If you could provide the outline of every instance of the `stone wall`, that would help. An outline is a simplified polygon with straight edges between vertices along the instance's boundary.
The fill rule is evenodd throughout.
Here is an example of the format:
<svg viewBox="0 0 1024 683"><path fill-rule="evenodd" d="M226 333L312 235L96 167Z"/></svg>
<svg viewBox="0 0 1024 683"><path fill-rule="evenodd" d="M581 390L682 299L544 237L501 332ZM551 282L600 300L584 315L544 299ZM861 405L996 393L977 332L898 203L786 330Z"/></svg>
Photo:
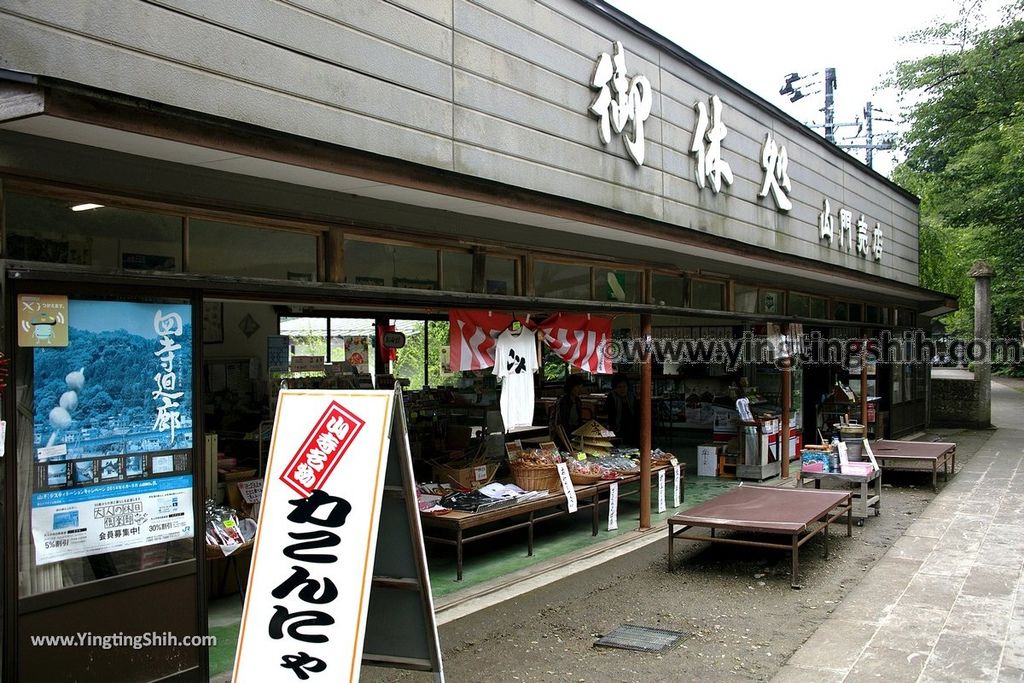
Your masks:
<svg viewBox="0 0 1024 683"><path fill-rule="evenodd" d="M978 384L972 379L957 379L937 378L933 377L931 383L931 409L930 422L932 427L979 427L976 418L976 409L978 398Z"/></svg>

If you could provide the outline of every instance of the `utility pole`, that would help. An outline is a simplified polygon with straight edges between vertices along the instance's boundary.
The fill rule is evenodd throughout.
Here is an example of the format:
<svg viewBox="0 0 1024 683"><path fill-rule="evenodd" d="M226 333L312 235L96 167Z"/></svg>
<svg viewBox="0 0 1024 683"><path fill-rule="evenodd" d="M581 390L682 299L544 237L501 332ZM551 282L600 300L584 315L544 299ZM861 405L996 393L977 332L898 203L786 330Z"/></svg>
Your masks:
<svg viewBox="0 0 1024 683"><path fill-rule="evenodd" d="M867 143L867 168L873 168L872 161L874 161L874 135L871 129L871 123L875 117L871 113L871 101L869 98L864 106L864 124L866 125Z"/></svg>
<svg viewBox="0 0 1024 683"><path fill-rule="evenodd" d="M834 118L834 91L837 87L836 76L836 70L832 67L825 68L825 79L824 83L825 101L824 111L825 119L825 137L830 142L835 143Z"/></svg>
<svg viewBox="0 0 1024 683"><path fill-rule="evenodd" d="M872 102L868 101L865 106L864 112L866 125L866 162L869 168L873 168L873 153L874 149L873 140L873 115Z"/></svg>
<svg viewBox="0 0 1024 683"><path fill-rule="evenodd" d="M892 140L884 137L882 142L875 143L874 139L873 124L876 110L870 101L866 103L864 111L865 122L862 123L858 116L854 122L835 122L834 92L838 87L835 67L827 67L824 71L824 117L824 125L817 123L805 123L809 127L823 130L825 139L845 150L866 149L866 165L873 167L873 150L888 150L893 148ZM793 72L784 77L784 86L779 90L780 95L789 96L790 101L794 103L807 96L822 92L821 81L813 80L822 72L816 72L806 75ZM854 140L860 137L861 133L865 128L866 123L866 144L836 142L836 129L857 126L857 133L852 137L845 140ZM893 121L888 118L879 118L880 121Z"/></svg>

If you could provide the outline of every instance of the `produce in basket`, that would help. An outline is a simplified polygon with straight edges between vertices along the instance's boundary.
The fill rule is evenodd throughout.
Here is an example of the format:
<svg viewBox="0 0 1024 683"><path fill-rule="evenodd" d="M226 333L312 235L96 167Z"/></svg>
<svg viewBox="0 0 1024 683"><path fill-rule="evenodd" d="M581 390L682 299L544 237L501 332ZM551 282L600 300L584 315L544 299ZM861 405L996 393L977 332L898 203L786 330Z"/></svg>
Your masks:
<svg viewBox="0 0 1024 683"><path fill-rule="evenodd" d="M603 476L608 473L607 469L597 462L591 461L569 460L567 464L571 473L581 475L590 475Z"/></svg>
<svg viewBox="0 0 1024 683"><path fill-rule="evenodd" d="M627 473L631 473L639 471L639 464L629 458L622 456L606 456L592 460L606 468L618 472Z"/></svg>
<svg viewBox="0 0 1024 683"><path fill-rule="evenodd" d="M512 458L510 455L510 461L523 464L542 465L555 465L563 461L558 451L529 449L525 449L519 453L518 457Z"/></svg>

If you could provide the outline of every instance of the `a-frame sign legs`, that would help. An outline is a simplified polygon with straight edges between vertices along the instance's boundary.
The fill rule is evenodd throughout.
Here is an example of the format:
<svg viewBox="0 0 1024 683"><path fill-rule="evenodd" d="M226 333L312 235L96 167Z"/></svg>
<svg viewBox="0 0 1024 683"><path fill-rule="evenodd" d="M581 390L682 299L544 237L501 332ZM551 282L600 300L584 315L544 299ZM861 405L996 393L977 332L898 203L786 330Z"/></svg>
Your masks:
<svg viewBox="0 0 1024 683"><path fill-rule="evenodd" d="M419 514L406 419L400 390L396 390L388 461L387 465L363 653L363 664L394 667L434 672L436 680L443 683L444 678Z"/></svg>

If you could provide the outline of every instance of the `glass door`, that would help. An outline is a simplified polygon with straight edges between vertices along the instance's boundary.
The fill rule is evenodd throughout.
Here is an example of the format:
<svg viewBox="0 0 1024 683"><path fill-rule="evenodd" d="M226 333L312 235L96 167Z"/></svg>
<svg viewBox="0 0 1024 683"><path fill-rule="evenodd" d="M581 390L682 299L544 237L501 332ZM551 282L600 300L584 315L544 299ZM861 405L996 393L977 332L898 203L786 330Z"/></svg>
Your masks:
<svg viewBox="0 0 1024 683"><path fill-rule="evenodd" d="M17 295L17 338L14 357L16 473L17 488L18 680L58 680L74 669L77 680L151 680L198 668L204 655L183 642L200 633L196 528L203 523L196 492L193 307L188 299L148 299L81 298L25 291ZM89 638L83 648L49 647L38 637L83 634ZM169 640L154 642L153 633L166 635Z"/></svg>

